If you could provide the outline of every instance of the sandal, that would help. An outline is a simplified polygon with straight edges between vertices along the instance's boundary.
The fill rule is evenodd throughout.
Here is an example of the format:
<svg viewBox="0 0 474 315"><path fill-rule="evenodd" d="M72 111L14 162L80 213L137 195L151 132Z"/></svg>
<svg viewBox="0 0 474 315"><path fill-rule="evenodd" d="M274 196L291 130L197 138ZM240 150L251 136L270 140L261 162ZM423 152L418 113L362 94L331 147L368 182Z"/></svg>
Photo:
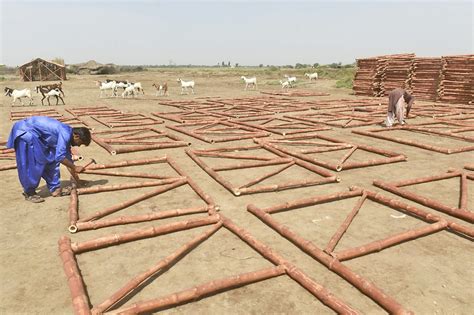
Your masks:
<svg viewBox="0 0 474 315"><path fill-rule="evenodd" d="M71 194L72 188L71 186L66 186L68 187L60 188L60 192L57 194L54 193L58 190L55 190L52 194L53 197L60 197L67 196Z"/></svg>
<svg viewBox="0 0 474 315"><path fill-rule="evenodd" d="M45 201L42 197L36 194L29 195L25 193L23 193L24 196L26 201L29 201L35 203L40 203Z"/></svg>

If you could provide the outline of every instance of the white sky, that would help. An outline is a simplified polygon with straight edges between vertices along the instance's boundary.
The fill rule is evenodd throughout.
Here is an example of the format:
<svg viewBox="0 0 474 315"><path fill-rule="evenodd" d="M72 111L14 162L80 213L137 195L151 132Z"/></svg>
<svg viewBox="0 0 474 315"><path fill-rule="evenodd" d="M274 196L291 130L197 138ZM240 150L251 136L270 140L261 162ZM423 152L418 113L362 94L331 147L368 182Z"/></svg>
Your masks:
<svg viewBox="0 0 474 315"><path fill-rule="evenodd" d="M174 1L153 1L149 0L127 1L116 0L48 1L0 0L0 63L10 66L20 65L38 57L46 59L63 58L67 64L84 62L92 59L102 63L112 63L125 65L168 64L172 61L177 64L214 65L222 61L247 65L283 65L299 63L315 63L326 64L334 62L351 63L357 58L394 53L415 53L419 56L435 56L473 53L473 31L474 1L337 1Z"/></svg>

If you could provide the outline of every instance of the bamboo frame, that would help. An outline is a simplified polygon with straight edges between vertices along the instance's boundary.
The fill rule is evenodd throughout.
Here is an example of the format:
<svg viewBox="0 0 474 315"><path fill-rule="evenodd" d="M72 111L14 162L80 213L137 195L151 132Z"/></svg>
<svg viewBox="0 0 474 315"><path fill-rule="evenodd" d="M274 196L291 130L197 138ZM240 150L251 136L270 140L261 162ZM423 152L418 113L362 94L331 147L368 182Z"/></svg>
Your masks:
<svg viewBox="0 0 474 315"><path fill-rule="evenodd" d="M144 222L199 213L206 213L210 215L214 214L216 210L215 204L212 198L207 194L189 177L180 168L173 160L166 156L158 158L124 161L107 164L94 164L89 166L84 172L84 174L94 174L138 178L152 178L156 181L142 182L135 182L118 185L103 185L94 187L74 189L70 197L69 220L69 232L74 233L85 230L96 229L117 225ZM110 219L104 218L108 215L127 208L137 203L183 185L189 185L194 192L205 202L206 206L164 210L156 213L122 216ZM154 186L159 186L157 188L121 203L110 206L102 210L84 217L79 218L78 195L97 193L108 191L115 191ZM174 177L170 177L159 175L125 172L125 173L105 171L99 170L150 164L165 163L171 167L179 175Z"/></svg>
<svg viewBox="0 0 474 315"><path fill-rule="evenodd" d="M105 312L112 314L134 313L139 314L163 309L194 301L205 297L260 281L279 276L287 275L308 291L325 305L338 313L347 314L357 314L357 312L344 302L330 293L327 289L317 283L294 265L284 259L267 246L257 240L245 230L237 226L230 220L220 215L215 215L202 219L197 219L134 231L118 235L117 234L79 243L72 243L68 237L62 237L60 241L60 251L71 292L75 312L83 314L101 314ZM126 297L134 293L149 279L170 268L178 261L222 228L227 229L256 251L265 259L269 260L275 266L228 277L201 284L182 291L146 301L125 305L117 309L113 309L115 305ZM187 243L182 245L175 251L146 270L130 280L104 301L90 308L89 299L86 293L75 257L85 251L98 250L105 247L116 246L123 243L145 238L156 237L168 233L172 233L207 225L212 225L208 229ZM71 276L69 265L73 266L73 276Z"/></svg>
<svg viewBox="0 0 474 315"><path fill-rule="evenodd" d="M467 210L468 191L467 184L468 179L474 180L474 174L470 174L461 170L453 170L445 174L435 175L409 180L387 183L376 179L373 183L376 186L393 193L421 204L428 207L442 212L470 223L474 223L474 212ZM458 207L453 207L445 204L402 189L400 188L412 185L453 178L456 177L460 177L460 195Z"/></svg>
<svg viewBox="0 0 474 315"><path fill-rule="evenodd" d="M430 234L445 230L461 234L474 239L474 229L459 224L451 220L442 218L412 206L403 203L397 200L388 198L378 193L352 186L350 191L341 192L328 195L309 198L293 201L263 209L251 204L247 206L247 210L256 216L262 221L316 260L337 274L381 306L390 313L406 313L403 307L373 284L355 273L341 263L342 260L347 260L380 251L386 248ZM407 231L360 246L334 253L334 249L363 204L367 199L399 211L407 213L430 224L423 227ZM285 226L277 222L270 214L274 213L292 210L315 205L355 197L360 197L351 211L331 238L324 251L308 240L303 238Z"/></svg>
<svg viewBox="0 0 474 315"><path fill-rule="evenodd" d="M252 146L248 147L236 147L205 150L195 150L187 149L186 152L195 162L215 180L236 196L256 193L276 191L323 184L337 182L341 180L329 172L313 165L295 158L291 158L281 153L272 152L277 156L269 160L265 157L263 160L258 156L245 156L242 158L256 160L257 162L244 163L223 167L209 167L199 156L211 156L215 158L225 157L229 158L240 159L235 155L222 155L221 152L258 149L267 149L263 146ZM239 187L233 185L218 173L220 171L268 166L271 165L284 165L277 170L258 177L250 182ZM283 171L292 166L297 166L306 169L323 177L322 179L308 180L297 180L275 185L268 185L251 187L262 181Z"/></svg>
<svg viewBox="0 0 474 315"><path fill-rule="evenodd" d="M343 170L373 166L399 162L406 161L407 157L405 155L386 150L365 145L349 143L330 137L317 134L304 135L266 140L255 140L256 143L260 143L267 148L295 157L313 164L327 168L339 172ZM326 162L322 161L316 157L311 157L307 154L312 154L340 150L350 149L340 160L333 162ZM365 161L355 162L347 161L356 150L360 150L375 154L385 156L383 157ZM309 150L299 150L301 152L278 145L279 143L290 145L308 145L317 147ZM320 139L329 143L323 143L313 140Z"/></svg>
<svg viewBox="0 0 474 315"><path fill-rule="evenodd" d="M321 131L327 130L331 130L331 128L313 123L303 122L293 120L295 119L283 118L270 117L266 117L261 119L255 119L255 118L239 120L231 120L234 122L248 127L260 129L268 132L285 136L285 135L289 135L301 133ZM283 123L273 124L277 121L281 121ZM257 122L262 120L264 122Z"/></svg>
<svg viewBox="0 0 474 315"><path fill-rule="evenodd" d="M379 133L383 132L387 132L391 130L403 130L415 132L420 132L420 130L411 128L406 128L402 126L385 129L372 129L363 131L361 130L352 130L352 132L357 134L380 139L394 142L412 146L428 150L446 154L451 154L463 152L474 151L474 145L470 145L457 148L449 148L426 144L418 141L410 140L397 137L391 137L379 134ZM434 134L423 129L422 133L429 134ZM452 136L444 135L443 136L450 137Z"/></svg>
<svg viewBox="0 0 474 315"><path fill-rule="evenodd" d="M138 128L115 130L97 131L92 134L92 140L109 152L112 155L132 152L170 148L174 148L188 146L191 144L172 134L154 128L144 127ZM154 141L142 141L144 137L146 138L153 137ZM145 136L137 137L137 133L149 133ZM111 138L102 137L105 134L113 134ZM159 138L166 138L166 140L155 141ZM123 146L117 147L116 144L123 145L128 145L124 147Z"/></svg>
<svg viewBox="0 0 474 315"><path fill-rule="evenodd" d="M261 130L221 120L214 121L202 121L171 126L165 126L168 128L208 143L215 143L232 141L248 139L260 137L266 137L270 135L269 133L261 131ZM198 127L210 127L199 130L189 130L186 128L193 127L200 128ZM222 125L224 129L222 133L221 130L216 130L215 125ZM227 136L222 136L223 132L227 133ZM212 138L211 139L210 135L218 137Z"/></svg>

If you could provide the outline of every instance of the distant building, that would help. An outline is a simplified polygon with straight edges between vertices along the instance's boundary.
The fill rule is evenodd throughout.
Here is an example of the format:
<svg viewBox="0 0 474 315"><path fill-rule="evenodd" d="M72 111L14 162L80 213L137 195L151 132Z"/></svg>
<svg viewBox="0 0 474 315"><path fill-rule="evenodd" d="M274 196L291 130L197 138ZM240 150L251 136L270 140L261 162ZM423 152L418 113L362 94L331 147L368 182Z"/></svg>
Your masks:
<svg viewBox="0 0 474 315"><path fill-rule="evenodd" d="M33 59L33 61L26 63L19 67L19 72L20 76L23 81L46 81L67 80L66 75L66 69L64 65L59 64L39 58Z"/></svg>

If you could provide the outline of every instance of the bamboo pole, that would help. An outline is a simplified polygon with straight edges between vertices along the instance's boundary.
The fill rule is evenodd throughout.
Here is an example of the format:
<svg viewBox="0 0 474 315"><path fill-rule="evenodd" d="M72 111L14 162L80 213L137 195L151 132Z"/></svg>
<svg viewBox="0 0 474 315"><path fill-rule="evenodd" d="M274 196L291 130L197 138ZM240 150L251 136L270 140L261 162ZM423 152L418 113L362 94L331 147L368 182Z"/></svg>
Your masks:
<svg viewBox="0 0 474 315"><path fill-rule="evenodd" d="M118 245L124 243L142 239L189 229L206 225L210 225L219 221L218 215L214 215L203 218L192 219L185 221L174 222L166 225L152 227L120 234L115 234L98 238L92 240L79 243L72 243L71 247L74 253L77 254L87 251L94 250L101 248Z"/></svg>
<svg viewBox="0 0 474 315"><path fill-rule="evenodd" d="M178 209L162 211L155 213L150 213L141 215L125 216L121 216L116 218L108 219L102 219L94 221L80 222L76 222L70 225L68 229L70 233L76 233L77 231L94 230L102 228L111 226L145 222L168 218L187 215L207 212L213 209L211 206L204 206L200 207L196 207L183 209Z"/></svg>
<svg viewBox="0 0 474 315"><path fill-rule="evenodd" d="M3 165L0 166L0 171L8 170L12 169L16 169L17 167L16 162L15 164L11 164Z"/></svg>
<svg viewBox="0 0 474 315"><path fill-rule="evenodd" d="M112 155L116 155L116 152L113 147L106 143L100 138L96 137L93 133L91 136L92 140L109 152Z"/></svg>
<svg viewBox="0 0 474 315"><path fill-rule="evenodd" d="M68 211L69 215L69 220L70 226L73 226L77 221L79 217L78 212L78 195L76 186L73 183L73 187L71 191L70 198L70 202Z"/></svg>
<svg viewBox="0 0 474 315"><path fill-rule="evenodd" d="M460 171L451 171L453 172L448 172L444 174L434 175L418 178L399 181L391 183L389 184L399 188L402 187L407 186L424 183L436 181L443 180L455 177L460 176L462 172Z"/></svg>
<svg viewBox="0 0 474 315"><path fill-rule="evenodd" d="M431 224L420 228L407 231L379 240L360 246L354 248L350 248L333 254L334 257L341 261L349 260L358 257L372 253L377 252L392 246L415 239L421 237L438 232L444 229L448 226L448 222L444 220L439 221Z"/></svg>
<svg viewBox="0 0 474 315"><path fill-rule="evenodd" d="M105 171L93 169L87 169L82 172L82 174L104 175L107 176L129 177L139 178L158 179L167 179L171 178L169 176L155 175L147 173L141 173L119 172Z"/></svg>
<svg viewBox="0 0 474 315"><path fill-rule="evenodd" d="M122 308L109 313L112 314L135 314L146 313L181 304L201 299L202 298L220 292L229 290L268 279L285 274L285 268L281 266L263 268L257 271L244 273L226 278L211 281L207 283L190 288L161 298L153 299L148 301L135 303L127 307Z"/></svg>
<svg viewBox="0 0 474 315"><path fill-rule="evenodd" d="M268 178L280 173L290 167L296 164L295 163L294 161L291 162L281 167L276 170L257 178L256 179L251 181L246 184L243 185L238 188L239 190L243 188L247 188L256 184Z"/></svg>
<svg viewBox="0 0 474 315"><path fill-rule="evenodd" d="M99 169L116 168L143 165L158 163L166 163L167 161L167 157L165 154L165 156L157 158L146 159L130 160L123 161L106 164L98 164L90 165L86 171Z"/></svg>
<svg viewBox="0 0 474 315"><path fill-rule="evenodd" d="M269 192L278 191L289 189L299 188L317 185L319 185L337 182L337 178L334 176L330 177L326 177L321 179L313 180L307 180L291 181L279 184L268 185L251 188L240 188L234 189L240 194L238 195L243 195L255 193Z"/></svg>
<svg viewBox="0 0 474 315"><path fill-rule="evenodd" d="M167 269L181 259L188 253L210 237L222 227L222 222L218 222L212 226L212 227L196 237L189 242L183 245L174 252L158 262L158 263L151 268L133 278L122 287L103 302L91 309L93 314L102 314L135 290L136 290L149 279L160 271Z"/></svg>
<svg viewBox="0 0 474 315"><path fill-rule="evenodd" d="M364 279L355 273L336 259L325 253L311 242L302 238L277 222L269 215L252 204L248 205L247 210L255 215L261 220L297 246L302 250L350 283L360 291L369 297L390 313L397 314L409 314L410 312L406 310L397 302L372 283Z"/></svg>
<svg viewBox="0 0 474 315"><path fill-rule="evenodd" d="M323 303L339 314L358 314L358 312L353 309L342 301L340 300L329 292L322 286L314 282L299 269L289 264L285 264L287 274L293 279L315 296Z"/></svg>
<svg viewBox="0 0 474 315"><path fill-rule="evenodd" d="M468 210L468 179L466 174L461 174L461 178L460 188L461 186L460 193L460 197L459 208L462 210Z"/></svg>
<svg viewBox="0 0 474 315"><path fill-rule="evenodd" d="M168 158L168 162L169 164L179 175L184 176L187 178L187 183L195 192L200 198L206 202L209 207L209 212L210 214L214 214L217 208L213 199L207 194L193 181L191 177L187 176L186 174L178 165L172 158Z"/></svg>
<svg viewBox="0 0 474 315"><path fill-rule="evenodd" d="M74 311L75 315L87 315L91 314L89 306L90 305L89 301L77 263L74 256L74 253L71 247L71 240L66 236L62 236L58 242L59 246L59 253L63 264L63 268L67 278L69 288L71 293Z"/></svg>
<svg viewBox="0 0 474 315"><path fill-rule="evenodd" d="M275 158L269 161L259 162L242 163L234 164L229 165L211 168L212 170L216 172L229 170L233 170L249 168L262 167L275 165L292 163L291 162L295 159L291 158Z"/></svg>
<svg viewBox="0 0 474 315"><path fill-rule="evenodd" d="M121 190L140 188L158 186L162 185L171 184L179 180L186 179L183 177L175 177L177 178L172 178L161 180L152 181L146 182L138 182L122 184L110 185L101 185L93 187L84 188L80 188L76 191L79 195L99 193L102 192L107 192Z"/></svg>
<svg viewBox="0 0 474 315"><path fill-rule="evenodd" d="M283 204L270 207L263 209L264 212L271 214L295 209L305 207L311 206L324 203L331 202L358 196L362 196L363 193L361 189L353 189L355 190L335 193L327 195L321 196L302 199L294 201L290 201Z"/></svg>
<svg viewBox="0 0 474 315"><path fill-rule="evenodd" d="M324 250L325 253L331 254L344 234L347 230L349 226L352 222L355 217L358 213L360 209L367 197L367 196L366 192L364 192L355 205L352 210L347 216L343 223L340 226L336 232L332 237Z"/></svg>

